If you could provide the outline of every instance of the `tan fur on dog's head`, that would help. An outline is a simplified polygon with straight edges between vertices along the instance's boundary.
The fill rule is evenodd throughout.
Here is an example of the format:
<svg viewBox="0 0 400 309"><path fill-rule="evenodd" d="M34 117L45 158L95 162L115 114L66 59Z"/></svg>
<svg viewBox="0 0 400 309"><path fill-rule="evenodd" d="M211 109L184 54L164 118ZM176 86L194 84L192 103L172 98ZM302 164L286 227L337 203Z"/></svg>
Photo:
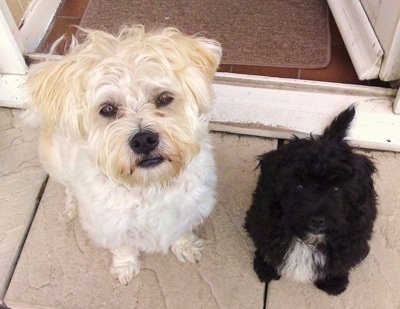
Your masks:
<svg viewBox="0 0 400 309"><path fill-rule="evenodd" d="M205 114L209 111L213 98L212 79L220 61L222 51L218 42L204 38L187 36L172 27L156 32L146 32L142 26L123 27L117 36L100 31L86 30L86 38L81 44L75 43L63 59L39 64L32 69L27 79L28 97L28 112L37 115L48 136L56 132L87 145L88 155L93 157L102 172L115 181L130 185L158 180L165 181L178 174L199 151L200 144L207 132L208 126ZM149 168L138 168L138 163L147 158L145 154L135 154L129 146L132 136L141 131L156 132L160 138L159 145L153 156L162 157L165 163Z"/></svg>

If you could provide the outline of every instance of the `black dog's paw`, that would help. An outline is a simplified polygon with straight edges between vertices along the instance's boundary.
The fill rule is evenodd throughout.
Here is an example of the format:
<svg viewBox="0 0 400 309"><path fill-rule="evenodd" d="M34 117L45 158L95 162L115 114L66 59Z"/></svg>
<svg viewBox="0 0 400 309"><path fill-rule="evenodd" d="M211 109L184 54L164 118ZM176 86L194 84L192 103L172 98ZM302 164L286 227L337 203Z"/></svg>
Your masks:
<svg viewBox="0 0 400 309"><path fill-rule="evenodd" d="M330 295L338 295L345 291L347 287L349 282L348 275L347 276L328 278L330 279L318 280L314 283L316 287L324 291Z"/></svg>
<svg viewBox="0 0 400 309"><path fill-rule="evenodd" d="M262 257L256 255L253 262L254 270L258 276L258 277L261 282L265 282L267 283L272 280L279 280L281 276L276 272L275 268L274 268L270 266L264 261Z"/></svg>

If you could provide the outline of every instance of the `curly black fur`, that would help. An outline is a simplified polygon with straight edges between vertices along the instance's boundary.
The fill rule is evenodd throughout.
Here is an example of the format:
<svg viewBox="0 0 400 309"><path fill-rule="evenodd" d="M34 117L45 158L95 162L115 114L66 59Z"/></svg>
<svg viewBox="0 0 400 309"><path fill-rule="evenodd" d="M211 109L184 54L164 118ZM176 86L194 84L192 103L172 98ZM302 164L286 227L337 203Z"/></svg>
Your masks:
<svg viewBox="0 0 400 309"><path fill-rule="evenodd" d="M302 242L303 248L308 246L314 257L323 258L324 263L312 262L313 275L310 279L318 288L332 295L340 294L346 289L349 281L349 271L363 260L369 254L369 241L372 235L373 223L376 217L376 194L372 177L376 170L371 160L364 155L355 153L344 139L355 114L355 106L351 106L337 116L320 137L312 136L306 139L294 138L277 150L259 156L259 167L261 171L253 197L252 204L246 215L245 228L254 242L256 249L254 263L254 269L261 281L266 282L279 279L287 258L296 242ZM309 238L317 234L320 238Z"/></svg>

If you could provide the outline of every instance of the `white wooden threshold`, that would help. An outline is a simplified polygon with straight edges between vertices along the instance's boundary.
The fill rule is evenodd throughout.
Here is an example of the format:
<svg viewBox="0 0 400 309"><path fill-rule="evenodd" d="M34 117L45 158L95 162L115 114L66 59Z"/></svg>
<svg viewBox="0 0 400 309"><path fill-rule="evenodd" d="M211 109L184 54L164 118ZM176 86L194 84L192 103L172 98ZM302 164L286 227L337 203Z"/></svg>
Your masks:
<svg viewBox="0 0 400 309"><path fill-rule="evenodd" d="M355 146L363 148L400 152L400 115L393 114L393 106L398 90L375 87L324 82L258 76L227 73L217 73L215 78L214 87L216 94L216 100L210 115L210 124L211 130L241 134L284 139L291 138L293 134L304 138L312 134L321 134L326 125L340 112L351 104L356 104L356 117L349 135L350 142ZM9 75L5 78L0 76L0 105L9 107L24 108L21 86L25 77Z"/></svg>
<svg viewBox="0 0 400 309"><path fill-rule="evenodd" d="M312 134L321 134L323 130L339 112L343 110L351 104L356 104L356 116L349 134L349 142L356 147L400 152L400 115L394 114L392 109L397 90L383 88L335 83L298 80L234 74L230 73L217 73L215 80L216 101L212 111L210 121L212 130L267 137L287 139L293 136L306 137Z"/></svg>

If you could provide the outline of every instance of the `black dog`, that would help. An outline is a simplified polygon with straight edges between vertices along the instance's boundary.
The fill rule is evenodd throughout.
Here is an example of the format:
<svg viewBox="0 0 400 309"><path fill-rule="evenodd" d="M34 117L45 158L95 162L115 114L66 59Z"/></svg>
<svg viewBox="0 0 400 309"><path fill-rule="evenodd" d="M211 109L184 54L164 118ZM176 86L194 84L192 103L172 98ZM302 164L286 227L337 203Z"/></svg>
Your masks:
<svg viewBox="0 0 400 309"><path fill-rule="evenodd" d="M368 241L371 237L374 222L377 213L376 198L372 176L376 170L371 160L365 156L353 152L351 147L344 140L349 126L355 115L355 106L351 106L337 116L321 137L312 136L306 139L294 138L277 150L259 156L261 173L253 197L252 204L246 215L245 228L254 242L256 249L254 263L254 269L261 281L266 282L285 276L302 282L312 282L320 289L332 295L337 295L346 290L349 280L349 271L363 260L369 253Z"/></svg>

